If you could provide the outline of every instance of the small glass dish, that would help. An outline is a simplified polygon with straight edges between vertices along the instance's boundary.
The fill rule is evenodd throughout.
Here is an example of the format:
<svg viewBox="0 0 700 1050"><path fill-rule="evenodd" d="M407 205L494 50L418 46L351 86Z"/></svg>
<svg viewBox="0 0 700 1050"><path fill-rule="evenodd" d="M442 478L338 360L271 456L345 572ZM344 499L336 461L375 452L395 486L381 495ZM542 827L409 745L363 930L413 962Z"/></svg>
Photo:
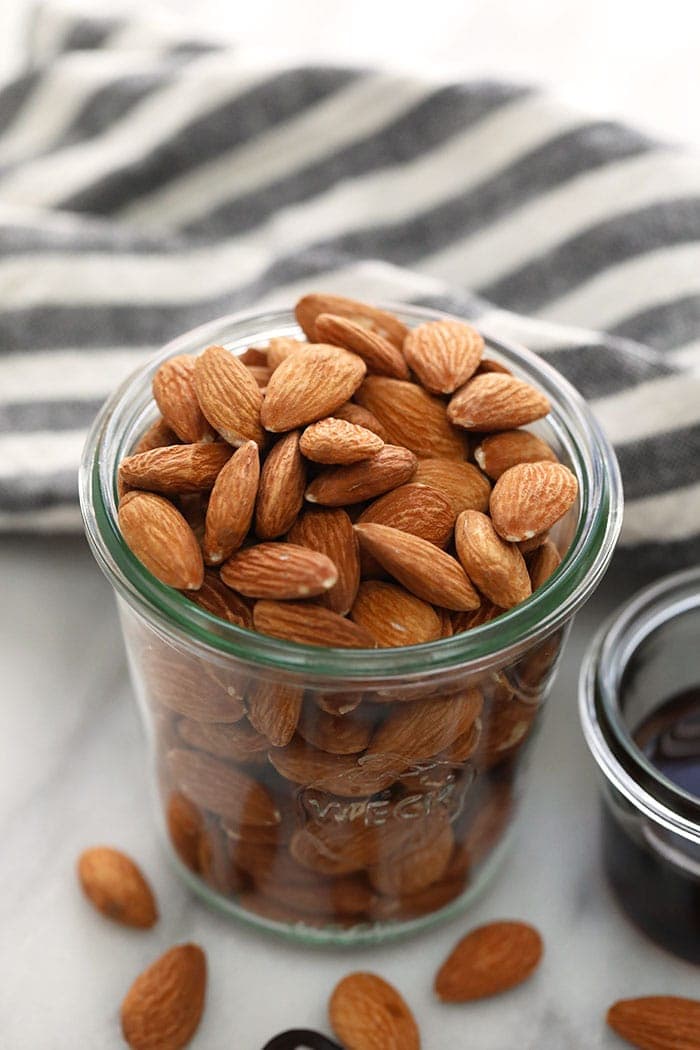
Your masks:
<svg viewBox="0 0 700 1050"><path fill-rule="evenodd" d="M700 566L670 576L636 594L604 624L589 648L580 676L580 714L586 740L602 774L602 847L605 872L621 905L630 918L656 942L689 961L700 963L700 793L695 793L700 772Z"/></svg>

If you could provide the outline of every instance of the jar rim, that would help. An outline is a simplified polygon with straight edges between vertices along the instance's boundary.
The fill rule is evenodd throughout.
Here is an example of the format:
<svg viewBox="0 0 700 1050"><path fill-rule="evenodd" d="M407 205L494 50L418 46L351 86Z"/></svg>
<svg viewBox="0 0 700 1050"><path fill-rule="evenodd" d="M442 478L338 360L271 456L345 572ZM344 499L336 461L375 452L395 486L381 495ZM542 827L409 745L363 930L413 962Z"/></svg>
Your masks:
<svg viewBox="0 0 700 1050"><path fill-rule="evenodd" d="M484 334L486 345L501 355L514 370L536 382L549 396L552 406L551 419L572 458L571 467L578 476L580 511L575 534L558 570L532 596L494 620L454 636L412 646L381 649L340 649L283 641L226 623L154 578L128 549L117 526L116 470L119 460L120 431L126 415L146 389L150 406L150 379L164 359L214 342L236 349L236 339L242 347L277 335L294 335L300 331L291 310L263 312L244 311L216 319L177 337L124 380L103 407L91 429L85 445L80 472L80 499L86 533L96 561L117 591L142 612L154 627L185 642L195 640L210 650L268 668L314 676L368 681L442 674L466 666L478 672L545 637L569 620L597 586L609 564L622 524L622 486L617 461L611 445L583 398L558 372L527 348ZM408 324L456 317L445 312L399 303L385 302L377 304Z"/></svg>
<svg viewBox="0 0 700 1050"><path fill-rule="evenodd" d="M665 828L695 842L700 842L700 800L666 777L652 764L636 743L623 717L619 702L619 684L632 656L651 633L664 624L700 606L700 565L674 573L642 589L625 602L603 623L591 642L582 663L579 680L579 712L585 739L596 762L606 779L640 812Z"/></svg>

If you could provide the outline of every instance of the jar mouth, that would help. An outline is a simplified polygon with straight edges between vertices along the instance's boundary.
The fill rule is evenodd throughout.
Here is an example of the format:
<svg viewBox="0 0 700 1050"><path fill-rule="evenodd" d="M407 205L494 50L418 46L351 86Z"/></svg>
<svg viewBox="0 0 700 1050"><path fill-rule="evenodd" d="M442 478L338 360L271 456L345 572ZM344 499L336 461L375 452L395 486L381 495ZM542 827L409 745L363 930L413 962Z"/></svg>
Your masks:
<svg viewBox="0 0 700 1050"><path fill-rule="evenodd" d="M665 828L695 842L700 842L700 799L666 777L651 762L637 744L623 716L620 700L622 678L633 656L654 631L689 612L700 609L700 566L676 573L643 589L614 612L600 628L590 645L581 668L579 683L579 710L585 738L594 758L605 777L636 809Z"/></svg>
<svg viewBox="0 0 700 1050"><path fill-rule="evenodd" d="M185 640L193 639L218 653L281 670L364 680L436 674L468 664L475 670L485 669L506 653L515 655L564 624L596 588L610 561L622 522L622 486L614 451L584 400L562 376L532 352L513 343L485 336L485 343L519 376L534 381L549 397L553 410L546 419L562 446L579 483L579 515L572 541L557 571L531 597L490 622L454 636L412 646L381 649L335 649L283 641L223 622L154 578L127 548L117 524L116 468L133 441L154 415L150 379L163 360L176 354L195 352L214 342L236 351L278 335L296 336L301 332L290 310L261 313L241 312L212 321L171 341L147 363L129 376L107 401L88 434L80 472L80 498L86 533L97 562L115 588L158 629ZM378 304L408 325L455 316L443 312L390 302Z"/></svg>

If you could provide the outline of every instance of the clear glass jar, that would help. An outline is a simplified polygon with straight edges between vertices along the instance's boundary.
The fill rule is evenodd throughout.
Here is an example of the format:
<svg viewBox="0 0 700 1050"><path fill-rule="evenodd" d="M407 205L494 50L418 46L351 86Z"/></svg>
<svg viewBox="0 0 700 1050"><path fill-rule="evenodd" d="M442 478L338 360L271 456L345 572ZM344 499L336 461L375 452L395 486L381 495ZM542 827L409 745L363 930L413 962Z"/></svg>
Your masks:
<svg viewBox="0 0 700 1050"><path fill-rule="evenodd" d="M668 777L650 758L636 738L640 729L673 698L700 692L700 567L677 573L641 591L614 613L592 641L580 674L580 714L587 743L600 769L603 804L603 861L607 875L623 909L645 933L681 957L700 964L700 797ZM700 768L700 736L685 739L684 755L694 751L693 769Z"/></svg>
<svg viewBox="0 0 700 1050"><path fill-rule="evenodd" d="M254 633L218 619L151 576L125 546L117 525L117 467L157 414L151 395L152 374L165 358L219 344L239 353L274 336L300 335L291 311L226 317L179 337L123 383L102 410L87 440L81 472L81 498L86 530L95 558L115 589L134 683L150 745L160 824L170 854L184 879L208 902L255 925L307 941L364 944L416 930L463 907L483 886L495 865L516 812L526 760L565 636L576 611L597 586L610 560L621 524L622 489L613 451L583 400L560 375L524 348L488 341L488 353L544 390L552 402L552 414L532 427L576 474L580 489L579 502L551 534L564 555L561 566L530 599L493 621L435 642L405 648L354 650L302 646ZM372 742L389 719L405 723L409 751L387 753ZM444 315L426 309L385 304L409 327ZM267 736L253 730L248 714L265 723ZM297 733L285 744L290 719L299 717Z"/></svg>

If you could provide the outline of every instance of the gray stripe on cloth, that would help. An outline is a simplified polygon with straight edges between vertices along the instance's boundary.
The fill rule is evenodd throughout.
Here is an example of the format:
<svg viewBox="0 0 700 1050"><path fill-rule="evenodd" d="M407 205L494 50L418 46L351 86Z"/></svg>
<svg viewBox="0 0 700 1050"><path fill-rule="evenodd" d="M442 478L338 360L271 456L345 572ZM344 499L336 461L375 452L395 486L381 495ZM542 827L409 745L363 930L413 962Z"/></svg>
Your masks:
<svg viewBox="0 0 700 1050"><path fill-rule="evenodd" d="M78 478L76 470L65 470L44 474L15 475L10 479L0 479L0 512L5 513L25 513L29 510L40 510L60 504L77 502L78 492Z"/></svg>
<svg viewBox="0 0 700 1050"><path fill-rule="evenodd" d="M0 433L71 430L81 427L88 427L97 413L103 400L70 398L65 400L13 402L0 404Z"/></svg>
<svg viewBox="0 0 700 1050"><path fill-rule="evenodd" d="M700 476L700 425L668 432L617 447L616 451L621 471L625 481L625 498L631 500L683 487L697 481ZM700 531L700 520L697 525Z"/></svg>
<svg viewBox="0 0 700 1050"><path fill-rule="evenodd" d="M627 318L609 331L614 334L640 342L644 342L660 351L672 350L700 337L700 295L688 295L649 308Z"/></svg>

